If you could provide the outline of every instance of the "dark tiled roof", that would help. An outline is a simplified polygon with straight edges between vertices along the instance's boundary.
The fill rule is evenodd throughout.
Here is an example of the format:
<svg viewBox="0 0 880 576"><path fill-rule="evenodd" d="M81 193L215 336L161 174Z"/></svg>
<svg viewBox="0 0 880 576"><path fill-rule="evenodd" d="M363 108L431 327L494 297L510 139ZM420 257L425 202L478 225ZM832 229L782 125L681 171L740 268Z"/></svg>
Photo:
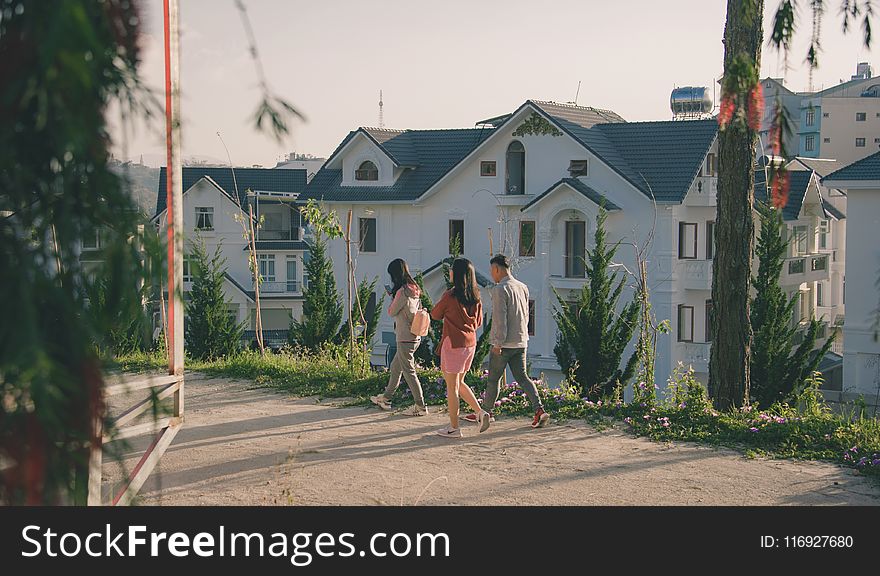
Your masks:
<svg viewBox="0 0 880 576"><path fill-rule="evenodd" d="M840 210L824 198L822 200L823 207L826 212L838 221L846 218L845 214Z"/></svg>
<svg viewBox="0 0 880 576"><path fill-rule="evenodd" d="M880 151L864 158L835 171L825 177L822 182L834 182L858 180L880 180Z"/></svg>
<svg viewBox="0 0 880 576"><path fill-rule="evenodd" d="M718 132L715 120L676 121L627 123L616 113L606 110L540 101L529 100L513 114L496 118L497 126L503 125L529 104L539 110L562 130L596 155L648 197L654 196L658 202L682 202ZM362 132L375 141L398 165L415 167L405 171L392 186L342 186L342 171L322 168L308 185L302 199L315 198L330 201L374 202L381 201L411 201L418 198L496 130L489 128L455 130L383 130L362 128L349 134L331 155L331 160L357 133Z"/></svg>
<svg viewBox="0 0 880 576"><path fill-rule="evenodd" d="M274 192L302 193L306 185L306 170L300 169L246 168L234 168L235 182L233 178L232 169L225 167L183 167L183 191L185 192L203 177L207 176L229 194L234 196L237 184L241 204L246 204L246 193L247 189ZM166 206L166 168L162 167L160 171L157 197L156 214L163 212Z"/></svg>
<svg viewBox="0 0 880 576"><path fill-rule="evenodd" d="M659 202L682 202L699 171L708 152L717 135L718 126L714 119L704 120L617 123L596 126L611 142L617 152L624 160L629 170L636 173L629 180L648 196L653 196Z"/></svg>
<svg viewBox="0 0 880 576"><path fill-rule="evenodd" d="M797 220L799 216L808 188L813 172L808 170L795 170L788 172L790 180L788 202L783 208L783 219L787 221ZM755 170L755 200L768 203L768 193L765 170Z"/></svg>
<svg viewBox="0 0 880 576"><path fill-rule="evenodd" d="M438 262L421 272L424 277L426 277L435 272L442 269L442 265L446 263L451 265L454 259L450 256ZM495 284L492 280L480 272L475 265L476 277L477 283L482 287L487 287Z"/></svg>
<svg viewBox="0 0 880 576"><path fill-rule="evenodd" d="M551 186L544 192L522 207L521 211L524 212L557 189L564 183L581 194L596 204L602 206L609 211L617 211L621 208L609 200L603 195L581 181L577 178L563 178Z"/></svg>
<svg viewBox="0 0 880 576"><path fill-rule="evenodd" d="M417 199L492 133L492 128L478 129L383 131L390 134L396 133L378 144L403 165L415 167L405 169L392 186L342 186L342 170L322 168L309 183L300 198L331 201L375 202L388 201L411 201ZM345 140L350 140L356 132L352 132ZM348 142L344 141L340 148Z"/></svg>
<svg viewBox="0 0 880 576"><path fill-rule="evenodd" d="M717 134L717 122L712 120L642 122L626 122L618 115L609 111L536 101L532 102L554 120L562 129L607 163L614 170L647 196L653 196L659 202L682 202Z"/></svg>
<svg viewBox="0 0 880 576"><path fill-rule="evenodd" d="M276 250L309 250L308 242L303 241L256 241L255 246L258 251L263 250L267 251ZM248 250L247 245L243 249L244 251Z"/></svg>

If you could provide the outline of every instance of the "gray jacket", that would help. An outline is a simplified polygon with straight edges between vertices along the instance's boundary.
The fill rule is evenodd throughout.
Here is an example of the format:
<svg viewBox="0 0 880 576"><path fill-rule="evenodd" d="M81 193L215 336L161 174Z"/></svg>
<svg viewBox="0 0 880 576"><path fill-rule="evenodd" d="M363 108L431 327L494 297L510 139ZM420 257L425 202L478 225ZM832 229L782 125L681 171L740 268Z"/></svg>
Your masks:
<svg viewBox="0 0 880 576"><path fill-rule="evenodd" d="M407 285L398 290L389 307L388 313L393 318L395 325L396 342L412 342L421 339L412 333L410 329L415 312L418 310L420 301L420 289L415 285Z"/></svg>
<svg viewBox="0 0 880 576"><path fill-rule="evenodd" d="M492 316L491 343L492 347L513 348L526 348L528 343L529 299L529 291L527 286L510 275L508 275L492 289Z"/></svg>

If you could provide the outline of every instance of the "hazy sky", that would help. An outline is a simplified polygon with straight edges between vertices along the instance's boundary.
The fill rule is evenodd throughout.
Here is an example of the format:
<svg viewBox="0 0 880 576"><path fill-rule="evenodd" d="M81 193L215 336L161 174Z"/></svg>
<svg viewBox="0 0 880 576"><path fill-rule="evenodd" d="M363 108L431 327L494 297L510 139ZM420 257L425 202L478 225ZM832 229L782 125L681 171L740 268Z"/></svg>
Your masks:
<svg viewBox="0 0 880 576"><path fill-rule="evenodd" d="M266 73L272 88L306 115L307 122L296 122L292 136L280 144L253 129L251 117L259 98L255 71L247 52L244 31L233 0L181 0L181 71L184 155L226 160L226 154L215 132L221 131L236 165L272 165L285 152L294 151L326 157L351 128L378 125L378 92L383 89L385 127L400 128L470 127L478 120L512 111L528 98L565 102L573 100L580 80L579 104L612 109L629 121L668 119L670 89L684 85L709 86L722 72L725 0L544 0L311 0L247 0L247 5ZM823 49L814 87L830 86L850 77L860 59L880 66L876 44L868 53L856 33L842 34L837 0L831 0L823 27ZM762 75L783 76L794 91L808 89L808 73L803 61L809 34L809 11L802 9L789 72L785 72L781 56L765 45ZM150 87L162 89L162 0L142 0L146 22L142 75ZM130 158L144 153L146 164L164 164L161 120L150 130L138 126L124 138L118 126L114 129L118 156L123 156L123 139ZM765 32L779 1L767 0Z"/></svg>

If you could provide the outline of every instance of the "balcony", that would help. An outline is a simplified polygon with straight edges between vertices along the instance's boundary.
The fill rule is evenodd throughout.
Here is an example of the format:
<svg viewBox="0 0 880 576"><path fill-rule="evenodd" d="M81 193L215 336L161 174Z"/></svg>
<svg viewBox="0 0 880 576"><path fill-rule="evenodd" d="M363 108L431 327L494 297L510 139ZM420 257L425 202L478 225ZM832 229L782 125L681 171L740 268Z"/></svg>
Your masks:
<svg viewBox="0 0 880 576"><path fill-rule="evenodd" d="M811 254L785 259L780 279L781 285L798 285L802 283L826 280L830 278L829 265L829 254L825 253L821 254Z"/></svg>
<svg viewBox="0 0 880 576"><path fill-rule="evenodd" d="M715 206L717 202L717 177L713 176L698 176L695 179L688 193L685 201L685 205L692 206Z"/></svg>
<svg viewBox="0 0 880 576"><path fill-rule="evenodd" d="M678 343L678 357L685 367L691 366L696 373L708 373L709 369L710 343L690 342Z"/></svg>
<svg viewBox="0 0 880 576"><path fill-rule="evenodd" d="M266 228L257 230L257 241L277 240L282 241L297 241L302 239L301 228L294 228L293 230L271 229L264 229Z"/></svg>
<svg viewBox="0 0 880 576"><path fill-rule="evenodd" d="M712 260L692 260L680 262L681 272L681 278L683 286L686 290L711 290L712 284Z"/></svg>
<svg viewBox="0 0 880 576"><path fill-rule="evenodd" d="M557 275L551 275L549 280L552 287L558 290L579 290L586 284L587 280L585 277L565 277Z"/></svg>
<svg viewBox="0 0 880 576"><path fill-rule="evenodd" d="M260 289L261 293L270 294L299 294L301 290L299 281L293 280L291 281L263 281L260 285Z"/></svg>

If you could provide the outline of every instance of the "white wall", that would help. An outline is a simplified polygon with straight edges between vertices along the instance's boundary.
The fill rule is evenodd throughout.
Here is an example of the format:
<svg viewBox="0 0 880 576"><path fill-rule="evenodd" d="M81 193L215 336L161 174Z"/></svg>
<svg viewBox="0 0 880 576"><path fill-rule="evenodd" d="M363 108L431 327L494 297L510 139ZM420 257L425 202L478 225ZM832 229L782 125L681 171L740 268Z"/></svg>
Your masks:
<svg viewBox="0 0 880 576"><path fill-rule="evenodd" d="M880 384L880 343L875 338L874 321L880 298L877 284L880 273L880 204L880 186L876 189L858 190L847 190L847 261L848 265L846 288L846 321L844 327L845 350L844 355L844 392L855 392L873 398Z"/></svg>

